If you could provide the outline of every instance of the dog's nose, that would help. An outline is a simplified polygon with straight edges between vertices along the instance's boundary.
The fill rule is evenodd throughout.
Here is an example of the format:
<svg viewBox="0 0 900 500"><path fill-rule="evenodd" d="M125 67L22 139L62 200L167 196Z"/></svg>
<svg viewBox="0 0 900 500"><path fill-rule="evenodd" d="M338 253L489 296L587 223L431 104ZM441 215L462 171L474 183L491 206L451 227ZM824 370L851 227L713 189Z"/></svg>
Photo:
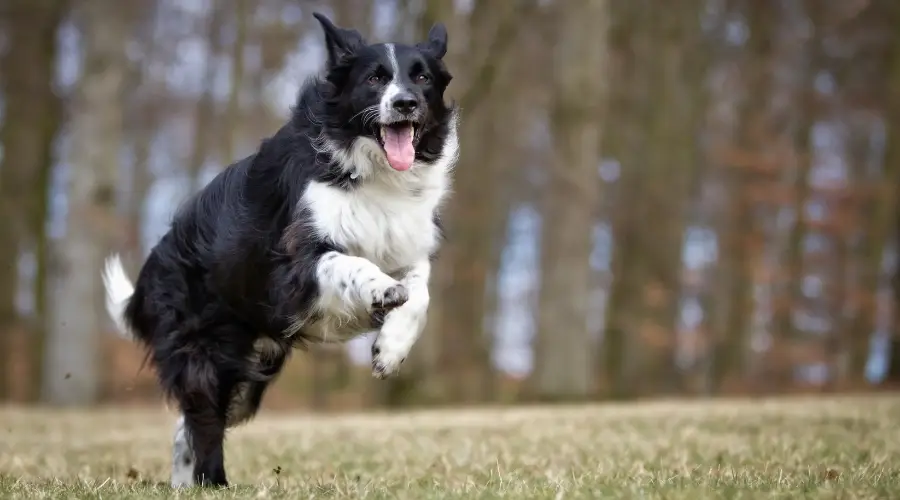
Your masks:
<svg viewBox="0 0 900 500"><path fill-rule="evenodd" d="M412 94L404 93L395 97L392 103L393 110L406 116L416 110L418 102Z"/></svg>

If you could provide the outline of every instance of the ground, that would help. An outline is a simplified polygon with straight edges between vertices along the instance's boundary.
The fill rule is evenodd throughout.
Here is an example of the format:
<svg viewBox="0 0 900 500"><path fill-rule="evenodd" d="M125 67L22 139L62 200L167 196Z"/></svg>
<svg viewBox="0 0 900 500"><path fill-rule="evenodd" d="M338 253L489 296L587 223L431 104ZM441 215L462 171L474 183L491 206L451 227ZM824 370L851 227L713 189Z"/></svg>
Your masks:
<svg viewBox="0 0 900 500"><path fill-rule="evenodd" d="M229 434L225 463L234 486L224 491L186 491L175 498L407 498L412 499L643 498L692 499L713 498L900 498L900 396L845 397L669 402L505 409L439 410L395 414L303 415L270 412ZM166 486L174 415L163 410L109 409L89 411L7 408L0 411L0 498L170 498L173 492Z"/></svg>

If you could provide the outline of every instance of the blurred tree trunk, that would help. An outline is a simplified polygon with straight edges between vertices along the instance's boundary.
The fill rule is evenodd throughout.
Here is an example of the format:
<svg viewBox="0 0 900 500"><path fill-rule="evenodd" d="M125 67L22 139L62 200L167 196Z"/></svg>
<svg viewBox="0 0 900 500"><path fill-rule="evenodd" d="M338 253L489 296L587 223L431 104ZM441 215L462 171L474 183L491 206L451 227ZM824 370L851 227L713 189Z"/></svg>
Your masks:
<svg viewBox="0 0 900 500"><path fill-rule="evenodd" d="M124 241L126 260L132 269L139 269L145 256L142 238L145 224L144 210L148 194L155 180L150 164L153 141L161 123L161 112L157 102L138 102L127 115L136 121L126 129L131 137L134 159L130 182L125 190L126 196L124 212L127 220ZM146 71L135 71L129 88L137 88L147 75ZM152 46L148 51L152 51Z"/></svg>
<svg viewBox="0 0 900 500"><path fill-rule="evenodd" d="M832 359L834 389L862 387L866 383L865 366L869 356L871 339L875 330L878 310L877 301L883 269L884 250L891 233L892 200L895 195L897 179L892 177L890 169L882 167L882 171L875 175L871 172L872 138L877 126L875 115L852 105L841 110L848 115L846 119L852 124L848 132L846 152L849 174L849 182L844 194L845 213L838 217L839 231L835 236L835 241L846 244L847 267L845 279L845 305L831 311L843 311L840 323L835 324ZM871 73L863 90L880 104L882 114L886 111L886 94L891 90L883 88L890 84L887 64L876 65L877 79ZM851 83L840 82L842 88L841 97L849 101L856 97ZM883 44L879 48L879 60L890 49ZM856 54L854 61L872 56L866 52ZM869 119L861 119L861 115L868 115Z"/></svg>
<svg viewBox="0 0 900 500"><path fill-rule="evenodd" d="M806 239L808 222L806 208L811 195L810 174L813 163L812 129L818 117L814 81L816 74L821 68L824 11L827 7L825 3L807 0L803 13L781 16L796 34L786 34L776 50L776 70L790 71L791 79L777 82L773 100L788 98L794 105L788 106L770 103L771 114L768 124L778 142L789 144L789 153L784 160L792 167L789 183L790 205L793 218L789 228L776 282L781 283L773 310L771 333L772 341L767 354L766 371L763 381L765 390L782 390L793 383L793 362L791 358L793 344L798 341L799 333L794 318L802 302L802 281L805 275L804 243Z"/></svg>
<svg viewBox="0 0 900 500"><path fill-rule="evenodd" d="M800 288L803 277L803 243L805 235L805 202L808 197L808 177L810 168L809 161L802 159L796 174L797 179L794 185L794 196L797 200L794 204L794 221L788 234L787 246L784 255L783 271L784 275L783 296L774 310L772 335L773 339L768 355L769 358L765 390L781 389L791 384L793 378L791 362L789 358L790 345L797 340L798 334L794 318L794 314L798 304L798 298L802 292ZM808 145L808 140L798 136L797 149L803 151ZM809 135L810 131L807 127L805 134Z"/></svg>
<svg viewBox="0 0 900 500"><path fill-rule="evenodd" d="M844 199L848 212L837 220L841 238L849 246L849 285L844 310L848 313L839 327L834 363L836 388L858 389L867 385L866 366L870 356L870 343L877 327L879 295L884 291L884 262L893 234L893 221L900 181L896 160L885 158L877 171L873 166L881 140L872 140L880 135L884 120L890 120L890 109L900 101L895 98L899 81L894 74L900 53L896 31L900 18L900 9L897 2L867 2L847 17L838 35L849 49L838 53L833 73L839 90L836 106L847 122L845 151L850 176ZM889 149L898 136L887 135ZM887 134L894 134L892 124L888 123Z"/></svg>
<svg viewBox="0 0 900 500"><path fill-rule="evenodd" d="M594 244L594 229L599 201L599 180L597 172L601 159L599 142L605 117L606 82L603 75L608 60L606 43L609 15L607 1L597 0L585 5L559 5L558 35L553 71L556 76L550 113L551 131L554 151L547 184L542 190L541 268L533 390L537 399L550 400L585 399L594 391L594 342L588 331L588 317L591 306L592 288L590 257Z"/></svg>
<svg viewBox="0 0 900 500"><path fill-rule="evenodd" d="M53 146L62 118L62 102L52 89L55 72L56 52L56 33L67 8L67 2L50 0L13 0L0 9L7 49L0 63L0 82L5 108L0 138L3 148L2 163L0 169L0 242L0 357L0 399L4 399L10 389L10 359L24 354L13 350L10 341L15 331L25 325L20 323L15 303L18 286L18 262L22 251L30 251L34 256L36 271L34 291L36 320L27 329L32 353L43 348L44 283L47 259L47 239L44 227L47 219L50 172L53 166ZM28 355L35 372L41 367L40 358ZM40 374L29 378L36 386Z"/></svg>
<svg viewBox="0 0 900 500"><path fill-rule="evenodd" d="M66 233L59 242L53 256L59 265L45 355L45 375L43 381L43 398L53 404L86 404L97 401L104 358L98 336L100 321L97 314L102 297L100 270L109 248L110 228L118 227L114 218L116 185L123 126L122 102L128 62L125 52L130 28L127 21L129 12L121 3L97 0L80 4L76 14L83 38L84 62L72 105L71 132L71 148L68 154Z"/></svg>
<svg viewBox="0 0 900 500"><path fill-rule="evenodd" d="M876 328L877 302L883 269L884 256L891 239L893 213L896 209L895 197L900 196L896 187L900 182L900 165L885 164L884 176L886 180L875 186L871 202L860 213L858 219L862 226L860 246L853 257L857 262L859 268L855 294L856 298L853 316L845 333L849 338L845 346L847 352L846 369L844 379L853 386L863 385L866 380L866 367L870 354L870 341ZM888 140L900 140L899 136Z"/></svg>
<svg viewBox="0 0 900 500"><path fill-rule="evenodd" d="M738 108L735 143L725 151L720 176L725 206L718 218L719 257L715 267L714 288L712 304L713 327L713 340L709 363L708 392L717 394L725 381L741 378L744 372L743 356L749 345L749 335L754 308L753 293L753 266L759 257L762 235L753 215L755 207L749 191L766 181L755 174L746 161L760 161L766 145L759 135L765 119L765 108L771 76L768 69L777 14L771 4L764 2L744 3L749 30L749 38L740 72L744 85L743 94Z"/></svg>
<svg viewBox="0 0 900 500"><path fill-rule="evenodd" d="M133 149L133 163L128 184L125 189L124 216L126 220L122 244L127 267L133 269L139 269L144 257L142 241L144 226L144 206L147 200L147 195L155 179L150 167L151 151L154 138L159 129L163 115L157 94L143 88L152 89L154 84L151 69L159 57L163 43L156 35L159 3L155 1L149 10L141 16L142 20L137 36L144 55L142 63L133 65L130 69L126 86L132 94L125 115L125 130Z"/></svg>
<svg viewBox="0 0 900 500"><path fill-rule="evenodd" d="M495 128L490 117L503 116L503 107L511 105L513 96L504 90L501 81L508 74L506 62L514 57L508 52L521 29L531 18L536 2L530 1L526 5L500 2L477 2L469 18L469 35L466 40L466 55L478 54L482 57L470 72L457 63L457 72L462 74L465 90L459 100L462 114L460 127L461 157L454 175L454 193L445 211L447 237L434 277L440 288L439 323L433 331L439 332L441 347L440 369L443 398L449 402L481 402L493 399L496 383L491 357L493 339L486 327L490 282L495 273L497 231L502 231L509 200L497 194L497 186L502 184L506 155L495 144L506 132Z"/></svg>
<svg viewBox="0 0 900 500"><path fill-rule="evenodd" d="M846 306L849 294L848 279L850 272L852 255L849 249L849 244L845 229L838 227L832 237L832 243L835 247L833 251L833 265L829 271L829 283L828 292L825 299L830 323L830 328L824 341L825 363L828 368L828 375L824 384L823 389L833 391L846 381L845 359L847 333L851 326L846 310ZM849 211L849 206L840 211ZM849 205L845 199L842 205ZM839 212L836 217L844 217Z"/></svg>
<svg viewBox="0 0 900 500"><path fill-rule="evenodd" d="M235 39L232 46L231 59L230 87L223 132L222 151L222 168L233 163L237 158L235 148L235 137L239 136L240 130L240 98L244 85L245 59L244 54L247 41L248 24L253 13L249 4L249 0L235 0Z"/></svg>
<svg viewBox="0 0 900 500"><path fill-rule="evenodd" d="M683 388L681 372L676 363L678 321L682 291L683 253L692 189L703 160L699 153L699 138L707 100L704 88L707 74L707 47L704 42L700 22L705 0L682 0L675 11L664 12L645 4L651 18L648 23L650 44L642 45L644 60L649 62L652 99L644 104L649 106L646 141L654 147L644 147L646 162L642 167L650 178L648 182L647 202L653 213L647 212L644 221L654 220L654 231L642 225L646 253L649 257L647 281L643 287L644 321L640 330L643 358L641 373L648 378L642 386L651 393L671 393Z"/></svg>
<svg viewBox="0 0 900 500"><path fill-rule="evenodd" d="M851 179L855 203L851 230L855 233L850 239L857 239L857 246L852 251L851 266L856 268L855 281L848 293L851 310L844 332L839 332L843 338L838 376L842 383L854 388L863 386L866 382L866 367L870 354L870 342L877 326L878 298L882 285L884 257L893 233L893 220L900 181L900 168L885 161L881 171L875 179L868 172L872 146L873 125L864 126L859 130L851 132L852 144L848 149L848 155L853 166ZM877 88L871 93L879 95L882 108L882 120L890 105L886 99L893 90L886 88L893 83L887 74L891 71L884 63L879 79L870 82ZM888 134L894 133L889 123Z"/></svg>
<svg viewBox="0 0 900 500"><path fill-rule="evenodd" d="M208 51L204 60L204 75L201 86L202 92L195 109L193 141L193 145L188 163L189 187L188 195L197 192L203 185L201 181L202 171L213 145L215 134L222 131L216 124L216 113L213 90L217 73L217 59L222 51L222 30L227 20L227 2L220 1L212 3L211 12L207 21L207 30L205 35Z"/></svg>
<svg viewBox="0 0 900 500"><path fill-rule="evenodd" d="M628 205L641 196L641 181L640 170L634 166L634 153L637 149L642 132L634 109L645 95L647 82L639 77L634 34L640 21L640 9L632 2L612 0L609 6L611 20L610 33L610 50L614 52L618 61L610 83L608 113L611 126L605 127L604 147L621 166L621 175L613 190L612 226L614 238L611 268L612 282L607 300L602 349L603 378L609 396L616 399L625 397L632 391L632 383L627 374L629 350L627 341L629 332L633 330L637 303L636 285L641 281L636 233L639 223L638 213Z"/></svg>
<svg viewBox="0 0 900 500"><path fill-rule="evenodd" d="M629 146L622 165L621 191L616 195L621 202L614 228L613 282L607 316L607 365L616 396L622 396L623 389L637 381L643 392L670 392L679 388L680 373L675 364L677 321L681 291L682 251L688 216L689 200L701 161L697 136L705 110L703 84L706 74L706 53L699 24L702 1L681 2L676 11L655 9L649 2L632 2L622 8L622 15L633 16L635 26L628 35L633 53L630 102L644 136ZM647 230L647 221L653 221L653 230ZM622 365L627 354L629 363ZM629 14L627 9L640 9Z"/></svg>
<svg viewBox="0 0 900 500"><path fill-rule="evenodd" d="M441 360L440 367L445 401L453 403L477 402L486 401L493 376L490 364L490 340L484 327L489 258L490 224L495 209L491 195L496 165L483 156L490 153L489 140L491 132L485 122L492 104L489 99L484 99L478 109L464 106L459 132L461 145L460 159L454 175L454 197L445 210L447 240L442 249L438 272L449 273L449 280L439 279L444 285L440 331L441 343ZM475 11L483 11L484 16L474 13L470 16L471 35L468 46L473 47L497 28L495 22L505 7L498 2L493 4L476 3ZM478 82L468 81L467 85L478 85Z"/></svg>
<svg viewBox="0 0 900 500"><path fill-rule="evenodd" d="M144 259L144 249L142 243L142 239L145 220L144 215L144 206L147 200L147 195L154 181L149 162L151 145L155 129L151 124L158 124L158 119L153 111L149 111L145 118L148 122L147 126L141 126L136 132L136 136L134 140L134 166L128 196L126 211L128 220L128 233L126 244L129 260L135 269L139 269Z"/></svg>

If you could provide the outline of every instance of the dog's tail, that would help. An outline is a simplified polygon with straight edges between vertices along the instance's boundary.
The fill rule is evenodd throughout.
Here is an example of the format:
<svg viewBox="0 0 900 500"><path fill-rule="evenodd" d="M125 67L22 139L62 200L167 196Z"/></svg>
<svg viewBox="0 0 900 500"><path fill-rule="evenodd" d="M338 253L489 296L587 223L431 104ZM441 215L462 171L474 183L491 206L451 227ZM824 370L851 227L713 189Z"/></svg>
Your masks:
<svg viewBox="0 0 900 500"><path fill-rule="evenodd" d="M113 254L106 259L102 276L105 288L106 310L116 326L120 336L126 339L133 340L133 335L125 321L124 314L127 302L134 292L134 286L131 280L127 275L118 254Z"/></svg>

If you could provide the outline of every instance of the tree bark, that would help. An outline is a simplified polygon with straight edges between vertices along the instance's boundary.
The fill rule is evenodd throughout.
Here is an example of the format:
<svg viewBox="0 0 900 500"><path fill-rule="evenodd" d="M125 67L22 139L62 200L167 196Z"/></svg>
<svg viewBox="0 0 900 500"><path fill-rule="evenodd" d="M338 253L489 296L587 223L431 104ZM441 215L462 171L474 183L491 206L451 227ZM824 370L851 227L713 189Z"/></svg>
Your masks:
<svg viewBox="0 0 900 500"><path fill-rule="evenodd" d="M559 30L553 70L557 78L551 105L551 122L554 152L547 183L543 189L541 239L541 269L533 389L535 397L545 400L567 400L588 398L594 391L594 341L588 330L588 317L591 306L592 286L590 263L600 186L597 171L601 158L599 142L605 117L606 82L603 75L608 59L606 42L609 17L607 1L596 0L586 5L559 5Z"/></svg>
<svg viewBox="0 0 900 500"><path fill-rule="evenodd" d="M0 399L4 399L10 387L8 367L10 357L23 354L14 352L9 342L15 331L24 327L15 304L16 293L19 288L17 264L22 251L31 251L38 268L33 289L36 320L28 327L30 351L42 349L47 238L44 229L48 211L48 194L50 173L53 166L53 144L62 119L62 103L52 88L56 55L56 33L67 8L67 2L50 0L14 0L0 10L9 48L0 62L0 82L5 104L5 114L0 135L3 148L3 159L0 168L0 238L0 299L0 371ZM40 358L29 355L32 368L40 366ZM36 385L40 377L37 372L30 382Z"/></svg>
<svg viewBox="0 0 900 500"><path fill-rule="evenodd" d="M129 32L128 11L121 3L97 0L80 4L76 14L83 35L85 56L82 74L72 102L71 147L68 156L66 232L56 248L57 280L45 354L45 374L43 382L43 398L49 403L61 405L82 405L94 402L99 398L103 359L98 334L101 319L97 314L103 296L100 271L111 240L110 229L117 226L114 216L116 186L123 125L122 103L128 63L125 51Z"/></svg>

